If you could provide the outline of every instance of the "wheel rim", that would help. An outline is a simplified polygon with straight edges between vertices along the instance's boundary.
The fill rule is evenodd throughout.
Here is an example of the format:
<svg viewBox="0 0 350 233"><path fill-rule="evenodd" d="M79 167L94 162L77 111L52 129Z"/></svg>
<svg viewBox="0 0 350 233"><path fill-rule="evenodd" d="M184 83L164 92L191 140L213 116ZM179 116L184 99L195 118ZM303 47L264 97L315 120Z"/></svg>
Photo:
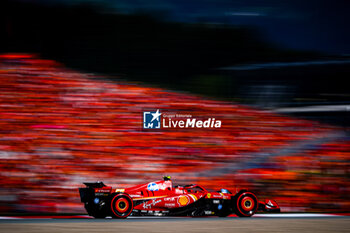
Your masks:
<svg viewBox="0 0 350 233"><path fill-rule="evenodd" d="M121 213L125 213L128 209L129 205L128 201L124 198L121 198L117 200L115 206L117 211Z"/></svg>
<svg viewBox="0 0 350 233"><path fill-rule="evenodd" d="M247 196L243 198L241 202L241 204L242 208L246 211L250 211L254 209L254 202L253 198L249 197L251 196Z"/></svg>

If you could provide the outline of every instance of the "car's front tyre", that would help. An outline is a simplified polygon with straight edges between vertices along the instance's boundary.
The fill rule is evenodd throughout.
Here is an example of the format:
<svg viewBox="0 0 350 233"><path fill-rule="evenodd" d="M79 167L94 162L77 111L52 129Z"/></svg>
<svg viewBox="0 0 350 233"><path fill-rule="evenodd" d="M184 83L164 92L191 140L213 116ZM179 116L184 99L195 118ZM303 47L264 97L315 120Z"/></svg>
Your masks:
<svg viewBox="0 0 350 233"><path fill-rule="evenodd" d="M250 217L255 214L258 208L258 200L256 196L253 193L249 192L242 192L236 195L238 196L235 198L234 199L234 211L237 216L242 217Z"/></svg>

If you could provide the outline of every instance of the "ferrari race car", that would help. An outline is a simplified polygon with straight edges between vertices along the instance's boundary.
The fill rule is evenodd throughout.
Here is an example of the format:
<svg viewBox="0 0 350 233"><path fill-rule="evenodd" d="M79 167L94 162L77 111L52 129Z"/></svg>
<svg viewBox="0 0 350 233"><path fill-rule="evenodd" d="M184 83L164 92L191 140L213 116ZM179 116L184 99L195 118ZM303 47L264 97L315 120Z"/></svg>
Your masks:
<svg viewBox="0 0 350 233"><path fill-rule="evenodd" d="M235 214L240 217L250 217L255 214L258 210L270 212L281 212L278 204L273 200L269 200L259 201L255 194L246 190L242 190L232 193L225 189L213 192L207 190L202 186L193 184L182 186L173 186L172 182L169 176L165 176L163 180L139 185L133 187L122 189L106 186L103 182L85 183L86 188L79 188L80 197L88 214L96 218L104 218L109 215L115 218L125 218L131 215L134 216L151 215L158 216L217 216L224 217L231 214Z"/></svg>

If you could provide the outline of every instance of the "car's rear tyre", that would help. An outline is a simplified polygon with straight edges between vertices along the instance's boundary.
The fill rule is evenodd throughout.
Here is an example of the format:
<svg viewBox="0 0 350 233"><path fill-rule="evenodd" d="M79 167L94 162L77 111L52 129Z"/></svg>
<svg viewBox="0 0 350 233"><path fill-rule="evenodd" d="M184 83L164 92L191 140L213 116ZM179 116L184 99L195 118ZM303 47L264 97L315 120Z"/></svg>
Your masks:
<svg viewBox="0 0 350 233"><path fill-rule="evenodd" d="M104 218L108 215L107 214L102 208L102 210L98 208L93 206L93 204L85 203L85 206L84 204L86 211L87 209L88 215L89 215L95 218Z"/></svg>
<svg viewBox="0 0 350 233"><path fill-rule="evenodd" d="M124 218L128 217L131 213L133 209L133 202L131 198L128 194L117 194L112 197L111 204L112 217L117 218Z"/></svg>
<svg viewBox="0 0 350 233"><path fill-rule="evenodd" d="M258 208L258 200L256 196L253 193L249 192L242 192L237 195L237 198L234 199L234 211L237 216L242 217L250 217L253 215L254 215Z"/></svg>

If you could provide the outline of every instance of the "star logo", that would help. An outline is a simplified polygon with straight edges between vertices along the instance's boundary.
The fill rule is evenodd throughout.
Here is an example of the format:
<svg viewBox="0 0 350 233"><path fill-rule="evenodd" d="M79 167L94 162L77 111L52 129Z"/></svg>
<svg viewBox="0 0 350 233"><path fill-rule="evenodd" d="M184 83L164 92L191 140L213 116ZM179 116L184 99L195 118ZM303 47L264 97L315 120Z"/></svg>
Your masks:
<svg viewBox="0 0 350 233"><path fill-rule="evenodd" d="M151 113L151 114L153 117L151 121L152 123L156 118L158 122L159 121L159 117L161 114L160 112L159 114L159 109L157 109L156 113Z"/></svg>
<svg viewBox="0 0 350 233"><path fill-rule="evenodd" d="M158 108L157 111L153 112L143 112L143 128L146 129L160 129L161 127L161 114L162 114Z"/></svg>

